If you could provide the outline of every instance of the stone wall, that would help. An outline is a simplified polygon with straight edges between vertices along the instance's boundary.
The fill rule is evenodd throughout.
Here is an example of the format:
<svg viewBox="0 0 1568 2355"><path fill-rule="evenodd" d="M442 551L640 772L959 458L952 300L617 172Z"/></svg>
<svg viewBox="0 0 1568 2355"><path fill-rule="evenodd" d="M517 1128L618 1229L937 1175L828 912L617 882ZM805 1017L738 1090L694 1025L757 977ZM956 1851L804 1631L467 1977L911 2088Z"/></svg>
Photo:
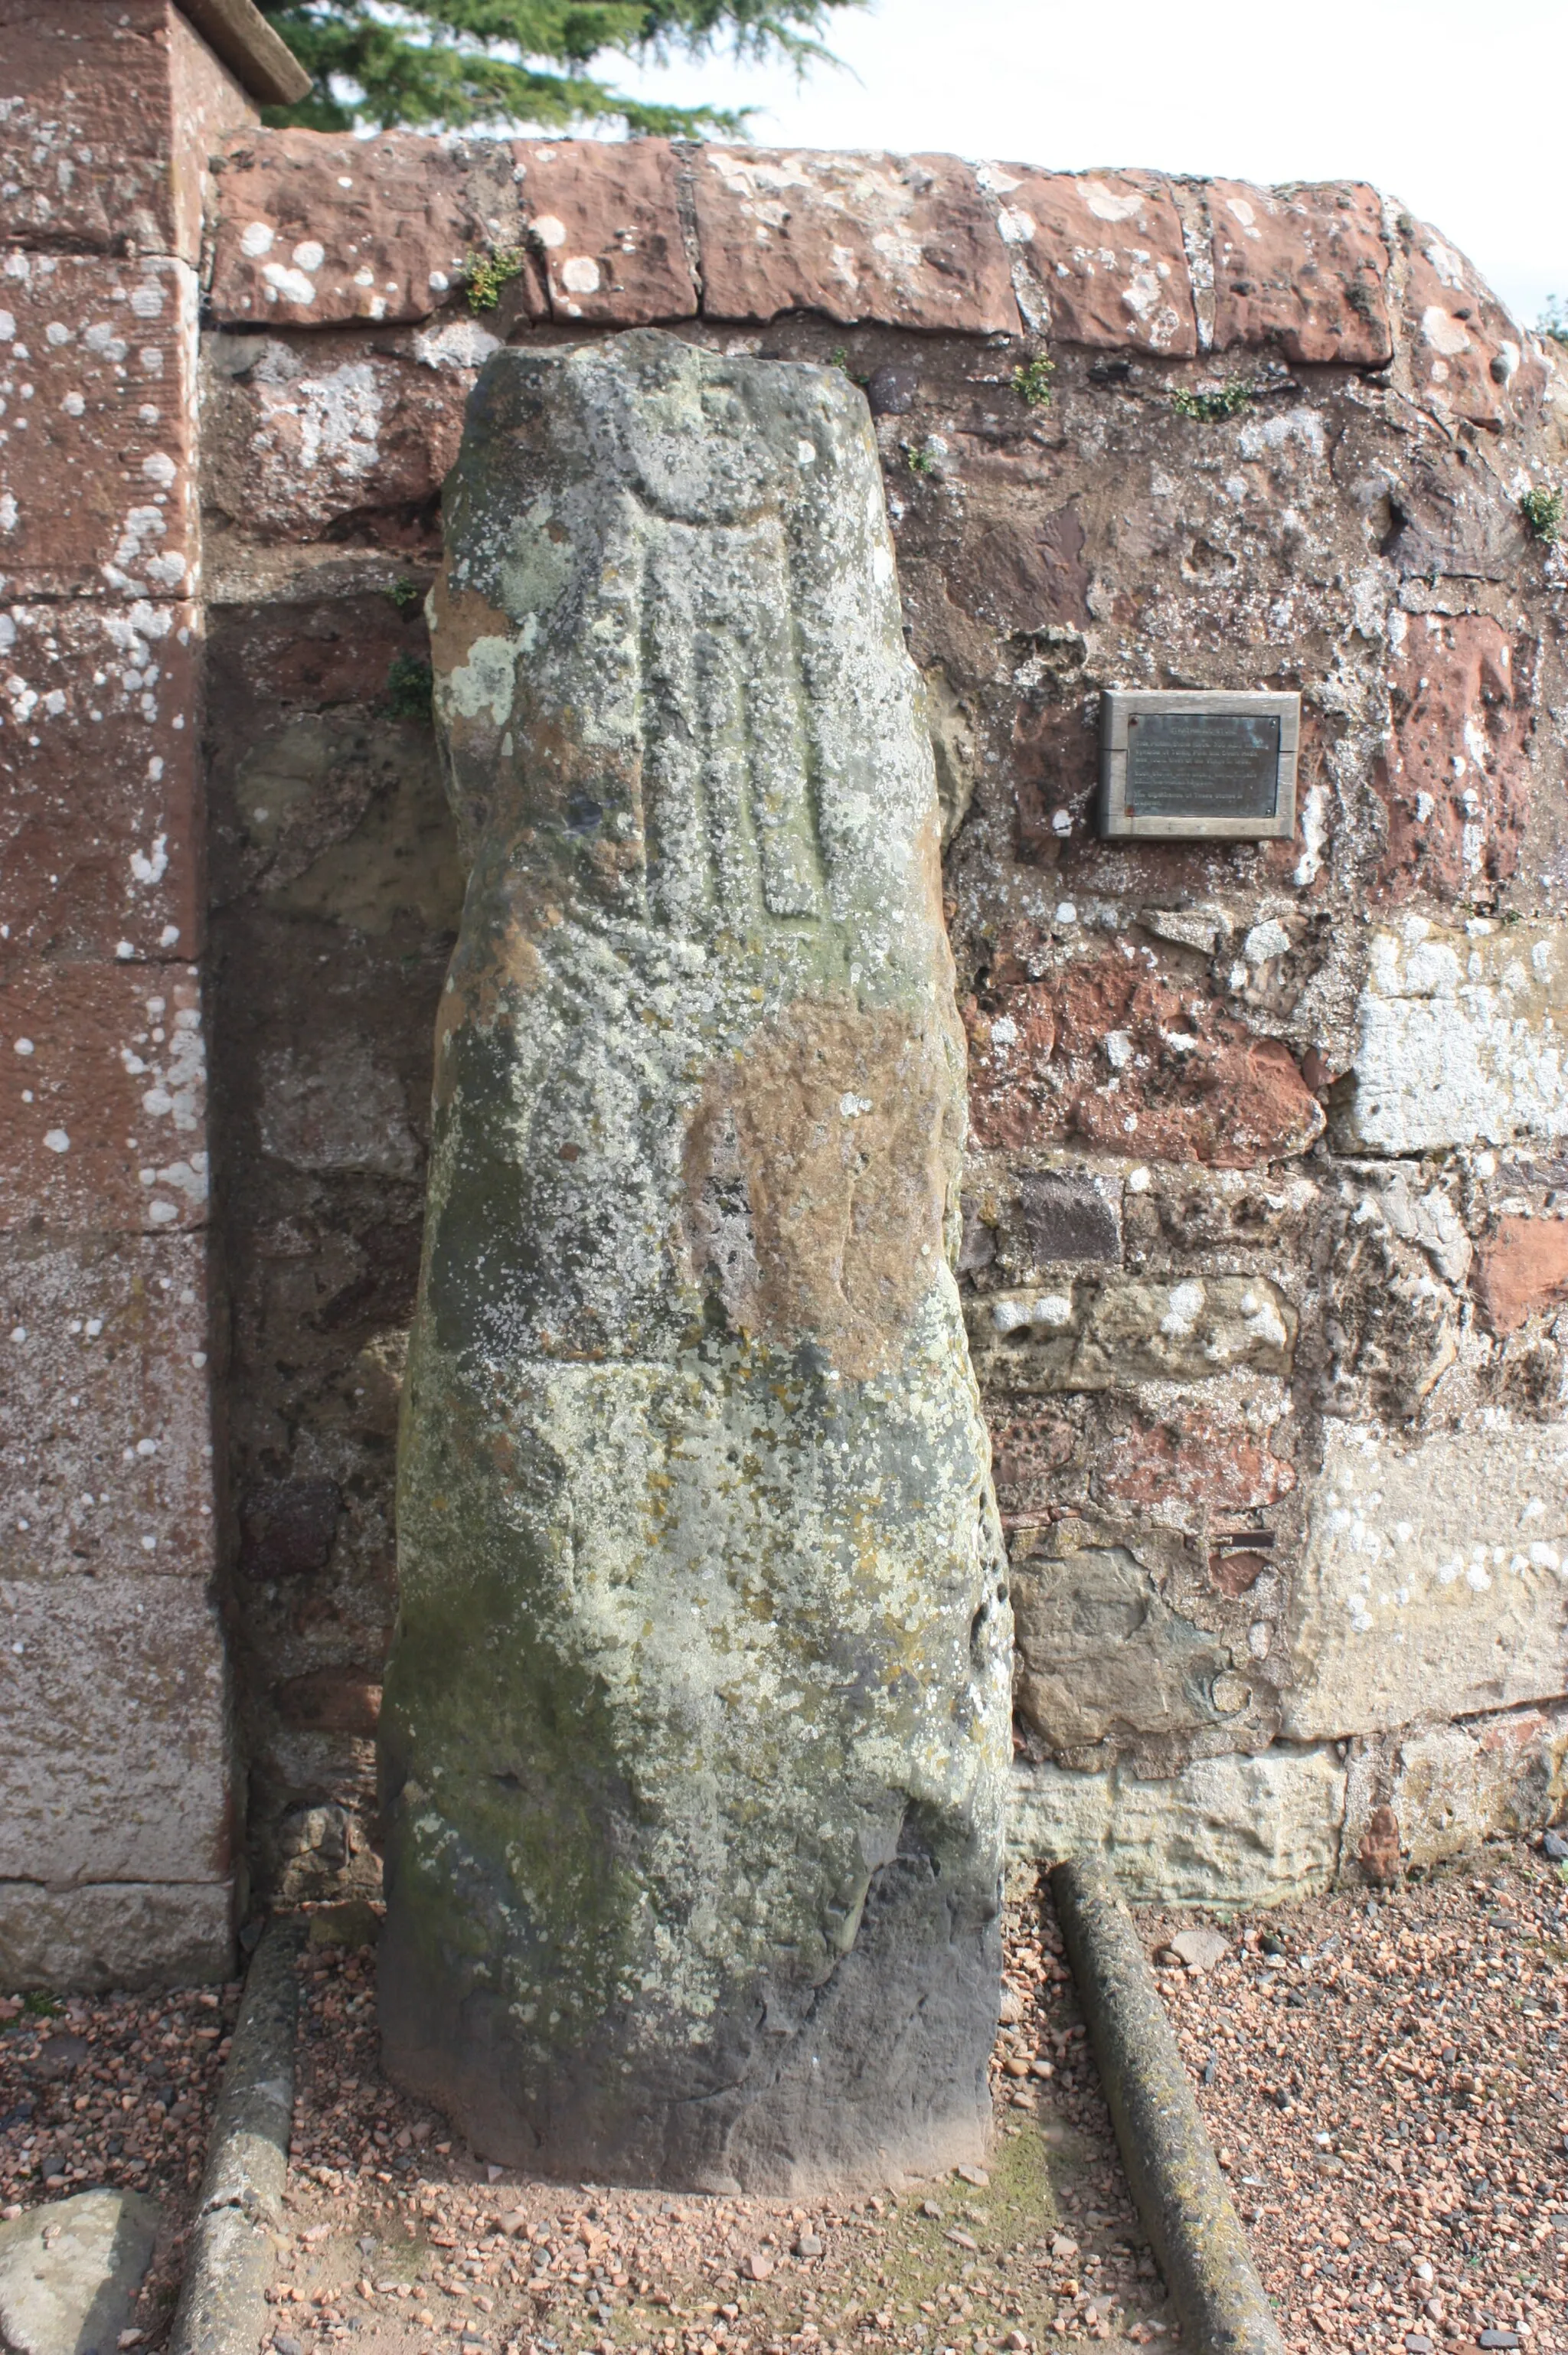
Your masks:
<svg viewBox="0 0 1568 2355"><path fill-rule="evenodd" d="M1559 1307L1568 1299L1568 807L1563 799L1564 560L1531 533L1520 497L1561 480L1568 372L1507 318L1468 264L1432 230L1353 185L1287 190L956 162L580 143L367 142L214 123L208 202L199 436L213 1149L229 1503L223 1563L248 1788L249 1853L259 1886L284 1895L374 1885L369 1780L380 1667L395 1607L391 1476L401 1349L413 1300L434 1010L464 880L429 732L421 602L438 548L437 504L477 366L502 339L537 346L660 323L699 343L840 366L865 387L878 425L910 639L925 687L947 814L947 911L972 1045L968 1216L962 1260L1019 1620L1016 1849L1110 1848L1131 1884L1193 1900L1281 1893L1429 1861L1490 1832L1541 1824L1561 1805L1568 1748L1568 1448ZM1295 843L1221 847L1102 843L1092 824L1097 697L1104 685L1299 687L1303 698L1301 817ZM178 924L182 955L203 887L179 879L195 773L131 739L154 722L123 700L104 721L126 772L190 777L187 816L157 820L139 799L82 825L80 785L50 873L160 876L105 908L94 932L84 879L16 976L81 993L80 1036L105 1066L116 991L150 990L141 962ZM187 443L175 448L159 537L99 548L82 473L37 545L7 542L27 694L100 665L93 632L128 624L171 558ZM166 1123L140 1077L101 1099L104 1150L27 1165L72 1233L134 1226L99 1206L121 1138L139 1206L139 1169L187 1156L137 1124ZM59 351L40 337L37 415L59 414ZM493 255L494 307L475 309L465 274ZM137 1243L144 1252L197 1249L187 1225ZM61 237L72 270L91 266L91 224Z"/></svg>

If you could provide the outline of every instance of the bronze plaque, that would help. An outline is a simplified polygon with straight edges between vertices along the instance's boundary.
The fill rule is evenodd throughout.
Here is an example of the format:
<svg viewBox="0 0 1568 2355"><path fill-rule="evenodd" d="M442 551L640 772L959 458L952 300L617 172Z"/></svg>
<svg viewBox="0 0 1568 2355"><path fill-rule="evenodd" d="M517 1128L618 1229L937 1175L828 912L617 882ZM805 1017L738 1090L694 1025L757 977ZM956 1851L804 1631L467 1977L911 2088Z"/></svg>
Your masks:
<svg viewBox="0 0 1568 2355"><path fill-rule="evenodd" d="M1102 832L1112 837L1279 838L1294 832L1295 773L1299 723L1299 698L1294 694L1208 690L1109 690L1102 698Z"/></svg>

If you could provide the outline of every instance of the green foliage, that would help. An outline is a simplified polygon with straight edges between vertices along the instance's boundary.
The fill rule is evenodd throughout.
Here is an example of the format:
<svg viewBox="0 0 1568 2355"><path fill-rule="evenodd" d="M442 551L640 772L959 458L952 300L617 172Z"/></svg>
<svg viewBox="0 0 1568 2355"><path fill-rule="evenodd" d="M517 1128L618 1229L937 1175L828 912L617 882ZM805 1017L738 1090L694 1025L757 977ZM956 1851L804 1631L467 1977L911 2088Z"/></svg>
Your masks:
<svg viewBox="0 0 1568 2355"><path fill-rule="evenodd" d="M1177 387L1172 395L1172 404L1179 415L1202 422L1215 422L1247 411L1253 405L1255 389L1250 380L1237 378L1218 389L1200 389L1184 386Z"/></svg>
<svg viewBox="0 0 1568 2355"><path fill-rule="evenodd" d="M715 108L640 104L591 76L587 68L603 52L661 61L677 53L700 57L726 45L740 59L787 58L800 69L828 56L818 38L834 9L862 5L862 0L259 0L263 13L312 75L314 90L297 104L264 111L269 123L336 131L404 125L431 130L475 124L522 123L551 131L615 120L632 133L688 136L741 133L744 113Z"/></svg>
<svg viewBox="0 0 1568 2355"><path fill-rule="evenodd" d="M423 593L418 582L409 576L403 576L389 587L385 594L401 616L409 617L418 611L422 602Z"/></svg>
<svg viewBox="0 0 1568 2355"><path fill-rule="evenodd" d="M502 289L520 275L524 266L522 254L513 248L503 248L485 253L471 254L464 261L464 289L470 311L475 314L496 309Z"/></svg>
<svg viewBox="0 0 1568 2355"><path fill-rule="evenodd" d="M908 450L907 460L910 469L918 475L925 477L934 476L938 472L937 458L929 448L920 447Z"/></svg>
<svg viewBox="0 0 1568 2355"><path fill-rule="evenodd" d="M1526 523L1535 538L1547 545L1554 544L1561 537L1564 516L1564 493L1560 489L1532 488L1522 496L1519 504Z"/></svg>
<svg viewBox="0 0 1568 2355"><path fill-rule="evenodd" d="M1537 324L1537 332L1544 337L1564 346L1568 346L1568 307L1564 304L1563 298L1556 294L1549 294L1545 307Z"/></svg>
<svg viewBox="0 0 1568 2355"><path fill-rule="evenodd" d="M1012 377L1013 389L1030 408L1045 408L1051 405L1052 395L1051 378L1055 372L1055 363L1044 355L1039 355L1016 368Z"/></svg>
<svg viewBox="0 0 1568 2355"><path fill-rule="evenodd" d="M432 672L429 663L411 655L400 655L393 659L389 670L387 684L387 702L389 712L396 718L429 723L432 717Z"/></svg>

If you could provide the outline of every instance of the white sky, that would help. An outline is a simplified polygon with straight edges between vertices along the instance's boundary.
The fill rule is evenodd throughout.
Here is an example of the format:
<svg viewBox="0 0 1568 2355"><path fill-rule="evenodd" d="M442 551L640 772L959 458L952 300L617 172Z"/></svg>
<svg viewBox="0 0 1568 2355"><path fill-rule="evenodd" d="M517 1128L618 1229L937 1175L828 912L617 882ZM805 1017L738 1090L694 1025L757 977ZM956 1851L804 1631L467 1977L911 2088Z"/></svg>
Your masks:
<svg viewBox="0 0 1568 2355"><path fill-rule="evenodd" d="M799 89L789 71L744 69L729 58L633 74L606 60L615 86L650 97L758 106L752 134L760 144L938 151L1063 168L1143 166L1263 181L1357 176L1394 194L1465 250L1526 325L1535 322L1549 292L1568 297L1568 145L1563 108L1568 82L1568 0L1314 0L1290 7L1273 0L878 0L837 20L828 44L851 71L817 69Z"/></svg>

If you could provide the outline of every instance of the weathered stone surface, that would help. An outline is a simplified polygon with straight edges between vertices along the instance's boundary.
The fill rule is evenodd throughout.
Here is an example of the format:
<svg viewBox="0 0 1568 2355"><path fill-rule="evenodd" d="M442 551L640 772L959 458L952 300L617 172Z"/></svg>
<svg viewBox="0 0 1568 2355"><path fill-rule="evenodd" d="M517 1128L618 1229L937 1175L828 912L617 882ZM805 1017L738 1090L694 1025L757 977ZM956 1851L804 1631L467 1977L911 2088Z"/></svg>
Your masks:
<svg viewBox="0 0 1568 2355"><path fill-rule="evenodd" d="M327 325L352 319L392 323L425 320L461 286L470 258L514 244L518 217L510 152L502 141L453 144L392 132L368 140L281 129L240 132L228 142L219 172L210 306L218 324Z"/></svg>
<svg viewBox="0 0 1568 2355"><path fill-rule="evenodd" d="M377 1063L364 1040L333 1039L316 1051L281 1049L262 1059L258 1126L264 1151L294 1169L309 1171L363 1170L411 1180L419 1176L422 1157L397 1075Z"/></svg>
<svg viewBox="0 0 1568 2355"><path fill-rule="evenodd" d="M1096 1475L1096 1490L1106 1501L1143 1507L1205 1507L1222 1512L1257 1511L1276 1503L1296 1486L1295 1465L1275 1454L1243 1405L1211 1408L1185 1401L1163 1413L1138 1412L1119 1431Z"/></svg>
<svg viewBox="0 0 1568 2355"><path fill-rule="evenodd" d="M1492 1332L1503 1337L1517 1330L1533 1315L1556 1309L1568 1298L1568 1221L1561 1218L1531 1218L1505 1214L1478 1251L1473 1285Z"/></svg>
<svg viewBox="0 0 1568 2355"><path fill-rule="evenodd" d="M1079 1261L1120 1263L1122 1253L1120 1204L1116 1188L1109 1181L1057 1171L1030 1171L1019 1179L1021 1221L1036 1263Z"/></svg>
<svg viewBox="0 0 1568 2355"><path fill-rule="evenodd" d="M0 1581L0 1721L5 1725L5 1752L0 1763L0 1880L42 1879L54 1885L120 1881L217 1882L232 1869L223 1642L215 1608L203 1586L192 1578L130 1576Z"/></svg>
<svg viewBox="0 0 1568 2355"><path fill-rule="evenodd" d="M0 1230L140 1230L155 1233L206 1224L208 1193L205 1107L206 1070L199 994L194 968L133 964L63 965L30 959L0 971L0 1040L8 1117L0 1143Z"/></svg>
<svg viewBox="0 0 1568 2355"><path fill-rule="evenodd" d="M1097 1852L1114 1866L1123 1893L1132 1902L1180 1903L1237 1910L1281 1902L1328 1887L1336 1875L1346 1799L1346 1770L1330 1743L1307 1748L1281 1743L1257 1757L1235 1753L1195 1762L1168 1780L1140 1779L1124 1764L1098 1773L1072 1771L1049 1764L1014 1765L1008 1823L1008 1854L1017 1865L1042 1864Z"/></svg>
<svg viewBox="0 0 1568 2355"><path fill-rule="evenodd" d="M1216 1682L1233 1668L1229 1650L1171 1607L1147 1569L1125 1547L1105 1547L1062 1556L1033 1555L1014 1569L1013 1593L1019 1657L1015 1703L1026 1723L1050 1749L1061 1752L1215 1725L1227 1712L1215 1695Z"/></svg>
<svg viewBox="0 0 1568 2355"><path fill-rule="evenodd" d="M1428 226L1405 220L1400 226L1406 258L1403 332L1413 385L1437 414L1494 428L1541 398L1547 376L1541 360L1466 258Z"/></svg>
<svg viewBox="0 0 1568 2355"><path fill-rule="evenodd" d="M0 392L8 440L0 453L0 563L8 596L23 600L88 593L158 601L190 594L195 522L191 459L191 375L195 353L197 287L194 271L183 261L151 255L121 262L91 255L20 252L8 256L0 273Z"/></svg>
<svg viewBox="0 0 1568 2355"><path fill-rule="evenodd" d="M673 150L666 140L643 138L613 146L590 140L514 143L522 204L530 236L542 257L551 312L559 319L634 325L695 316L699 301L681 229Z"/></svg>
<svg viewBox="0 0 1568 2355"><path fill-rule="evenodd" d="M262 541L319 538L357 518L385 518L382 528L392 542L407 535L406 517L435 498L457 453L464 402L482 363L502 340L477 321L457 321L419 331L401 354L368 350L360 340L340 331L291 338L214 334L203 339L206 395L202 452L203 503L246 537Z"/></svg>
<svg viewBox="0 0 1568 2355"><path fill-rule="evenodd" d="M1361 183L1328 183L1276 192L1218 179L1206 185L1213 237L1214 348L1274 344L1293 362L1380 367L1392 356L1393 342L1385 289L1388 263L1379 194Z"/></svg>
<svg viewBox="0 0 1568 2355"><path fill-rule="evenodd" d="M1297 1321L1289 1303L1264 1279L1240 1277L1191 1278L1175 1284L1108 1277L1074 1280L1056 1287L988 1295L967 1303L965 1312L976 1371L988 1395L1105 1390L1141 1380L1212 1378L1245 1367L1258 1373L1288 1372Z"/></svg>
<svg viewBox="0 0 1568 2355"><path fill-rule="evenodd" d="M1488 470L1445 466L1431 452L1410 452L1390 500L1394 527L1382 550L1406 581L1442 579L1489 581L1513 581L1528 553L1529 529L1508 485Z"/></svg>
<svg viewBox="0 0 1568 2355"><path fill-rule="evenodd" d="M1011 1630L984 1442L944 1239L956 1242L963 1053L939 905L935 776L917 713L865 404L840 372L720 357L637 332L567 356L497 355L480 385L449 504L450 559L434 606L438 700L474 872L440 1026L430 1229L404 1414L399 1517L401 1607L380 1722L389 1907L380 1966L387 2065L458 2117L480 2151L552 2171L709 2186L876 2179L978 2151L992 2025Z"/></svg>
<svg viewBox="0 0 1568 2355"><path fill-rule="evenodd" d="M701 256L703 313L710 318L766 320L789 310L816 311L845 324L865 321L932 331L1017 333L1019 322L1004 246L969 167L951 156L906 156L731 149L714 144L702 146L695 164L695 211Z"/></svg>
<svg viewBox="0 0 1568 2355"><path fill-rule="evenodd" d="M1020 165L981 166L981 183L997 201L999 235L1023 269L1020 300L1032 324L1061 343L1115 349L1140 348L1172 357L1189 357L1198 351L1197 327L1180 220L1168 185L1150 175L1115 173L1083 175L1044 173Z"/></svg>
<svg viewBox="0 0 1568 2355"><path fill-rule="evenodd" d="M107 252L136 248L199 261L202 165L223 133L254 116L250 102L170 0L127 0L124 6L41 10L30 0L0 0L0 53L4 58L5 174L0 191L0 241Z"/></svg>
<svg viewBox="0 0 1568 2355"><path fill-rule="evenodd" d="M0 1881L0 1980L10 1987L94 1990L114 1987L186 1986L228 1978L233 1965L233 1882L158 1884L131 1881L52 1888L36 1881Z"/></svg>
<svg viewBox="0 0 1568 2355"><path fill-rule="evenodd" d="M124 942L137 958L199 954L203 926L199 841L198 731L192 722L197 705L197 616L193 607L136 601L126 606L82 601L71 605L15 605L0 613L0 690L10 723L0 730L0 955L112 959Z"/></svg>
<svg viewBox="0 0 1568 2355"><path fill-rule="evenodd" d="M1568 1134L1568 1072L1563 1068L1563 1024L1568 1014L1568 943L1556 927L1524 922L1503 929L1474 919L1460 932L1411 914L1395 929L1372 933L1359 1010L1360 1037L1353 1069L1338 1095L1335 1127L1341 1150L1399 1155Z"/></svg>
<svg viewBox="0 0 1568 2355"><path fill-rule="evenodd" d="M1379 1732L1560 1696L1568 1685L1568 1446L1561 1431L1538 1428L1434 1433L1405 1446L1341 1424L1330 1424L1325 1463L1292 1600L1290 1636L1294 1686L1285 1703L1284 1731L1298 1740Z"/></svg>
<svg viewBox="0 0 1568 2355"><path fill-rule="evenodd" d="M296 1725L328 1732L369 1735L376 1732L382 1694L381 1683L351 1671L318 1670L304 1677L286 1681L278 1691L278 1705L284 1721Z"/></svg>
<svg viewBox="0 0 1568 2355"><path fill-rule="evenodd" d="M989 1149L1038 1146L1072 1135L1107 1150L1235 1167L1303 1152L1322 1130L1323 1114L1285 1044L1253 1033L1223 1005L1115 953L1074 960L1053 981L992 987L983 1008L970 1000L964 1007L971 1042L970 1109L976 1142Z"/></svg>
<svg viewBox="0 0 1568 2355"><path fill-rule="evenodd" d="M1521 1710L1406 1734L1392 1743L1356 1745L1365 1753L1351 1763L1344 1854L1347 1860L1359 1853L1378 1805L1373 1794L1384 1791L1398 1849L1396 1870L1426 1870L1493 1838L1533 1838L1558 1817L1568 1796L1568 1708Z"/></svg>
<svg viewBox="0 0 1568 2355"><path fill-rule="evenodd" d="M127 2328L153 2254L160 2217L156 2201L134 2191L101 2189L44 2205L0 2225L0 2338L10 2355L98 2355L115 2347L121 2331Z"/></svg>
<svg viewBox="0 0 1568 2355"><path fill-rule="evenodd" d="M0 1241L0 1360L5 1370L0 1422L7 1479L7 1510L0 1529L0 1578L164 1576L205 1580L215 1567L207 1256L199 1238L87 1235L47 1240L12 1233Z"/></svg>
<svg viewBox="0 0 1568 2355"><path fill-rule="evenodd" d="M1378 781L1389 811L1389 839L1379 870L1389 896L1397 900L1418 889L1443 899L1476 900L1514 873L1531 804L1531 770L1527 749L1531 726L1530 667L1499 623L1488 616L1412 616L1389 678L1394 727L1385 781Z"/></svg>

